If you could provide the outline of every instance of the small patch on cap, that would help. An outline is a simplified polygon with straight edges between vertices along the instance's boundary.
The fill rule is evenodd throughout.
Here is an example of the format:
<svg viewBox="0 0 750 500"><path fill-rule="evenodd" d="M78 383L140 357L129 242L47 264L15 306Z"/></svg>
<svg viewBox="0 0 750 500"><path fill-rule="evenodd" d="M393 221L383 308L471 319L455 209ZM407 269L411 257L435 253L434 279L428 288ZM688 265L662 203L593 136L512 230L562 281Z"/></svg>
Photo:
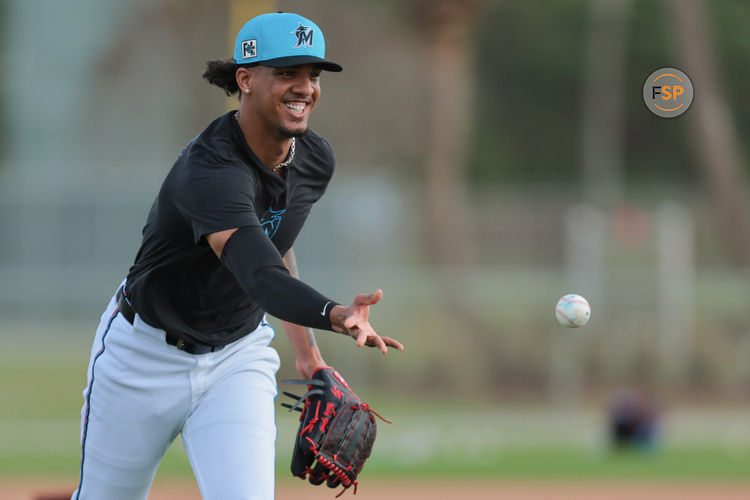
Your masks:
<svg viewBox="0 0 750 500"><path fill-rule="evenodd" d="M248 58L252 58L257 56L257 39L252 39L250 40L246 40L242 42L242 57L246 59Z"/></svg>

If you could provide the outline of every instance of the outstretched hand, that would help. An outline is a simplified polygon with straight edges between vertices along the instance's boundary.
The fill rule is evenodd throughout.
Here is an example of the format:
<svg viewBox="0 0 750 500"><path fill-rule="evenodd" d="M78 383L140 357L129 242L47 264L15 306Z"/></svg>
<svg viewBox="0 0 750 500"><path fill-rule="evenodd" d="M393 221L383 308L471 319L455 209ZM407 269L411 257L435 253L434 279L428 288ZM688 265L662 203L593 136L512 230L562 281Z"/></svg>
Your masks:
<svg viewBox="0 0 750 500"><path fill-rule="evenodd" d="M366 346L371 347L376 347L385 355L388 351L388 346L404 351L404 346L393 338L378 335L369 323L369 307L379 302L383 294L382 290L378 289L374 294L358 294L350 307L336 306L331 310L330 317L333 330L339 333L345 334L354 338L358 347Z"/></svg>

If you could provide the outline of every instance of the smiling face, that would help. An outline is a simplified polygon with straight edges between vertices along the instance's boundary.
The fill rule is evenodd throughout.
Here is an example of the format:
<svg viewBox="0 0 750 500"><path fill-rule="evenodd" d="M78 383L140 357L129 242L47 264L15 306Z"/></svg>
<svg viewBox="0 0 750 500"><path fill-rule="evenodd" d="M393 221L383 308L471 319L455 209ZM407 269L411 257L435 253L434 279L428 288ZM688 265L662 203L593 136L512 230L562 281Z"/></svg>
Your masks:
<svg viewBox="0 0 750 500"><path fill-rule="evenodd" d="M309 115L316 104L320 95L320 69L312 64L278 68L258 66L251 69L253 76L249 82L251 93L242 97L251 103L253 115L267 132L281 138L290 138L304 135L307 131Z"/></svg>

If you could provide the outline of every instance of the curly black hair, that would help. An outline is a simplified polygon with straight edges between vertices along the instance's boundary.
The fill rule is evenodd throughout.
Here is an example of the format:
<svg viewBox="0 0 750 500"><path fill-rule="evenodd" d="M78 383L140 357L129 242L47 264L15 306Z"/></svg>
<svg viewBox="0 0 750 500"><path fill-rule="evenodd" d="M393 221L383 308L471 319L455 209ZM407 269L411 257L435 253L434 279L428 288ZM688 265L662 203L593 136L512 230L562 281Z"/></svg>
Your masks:
<svg viewBox="0 0 750 500"><path fill-rule="evenodd" d="M239 67L250 67L257 66L257 63L240 65L235 63L233 59L228 59L224 60L211 60L206 62L206 68L201 76L210 83L219 87L229 96L236 94L240 97L240 90L236 80L236 72Z"/></svg>

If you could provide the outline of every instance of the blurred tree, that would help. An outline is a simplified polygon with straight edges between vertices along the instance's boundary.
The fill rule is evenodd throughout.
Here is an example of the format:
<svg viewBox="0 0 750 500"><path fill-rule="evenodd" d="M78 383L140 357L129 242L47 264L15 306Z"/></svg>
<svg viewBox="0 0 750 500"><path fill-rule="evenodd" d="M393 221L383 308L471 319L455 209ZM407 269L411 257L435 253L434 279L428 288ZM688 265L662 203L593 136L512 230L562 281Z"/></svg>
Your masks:
<svg viewBox="0 0 750 500"><path fill-rule="evenodd" d="M724 239L735 262L739 264L750 265L750 198L748 194L746 174L743 169L731 108L728 104L716 65L716 52L714 48L713 35L707 23L707 10L702 0L664 0L673 22L677 50L685 64L685 71L691 79L696 92L692 111L697 116L690 121L693 144L697 149L700 157L699 164L709 185L716 211L716 217Z"/></svg>
<svg viewBox="0 0 750 500"><path fill-rule="evenodd" d="M585 200L603 208L614 208L623 202L624 192L625 143L624 128L624 73L626 68L627 28L631 0L592 0L589 31L583 77L585 98L583 102L582 158L584 193Z"/></svg>
<svg viewBox="0 0 750 500"><path fill-rule="evenodd" d="M215 101L221 98L221 92L207 84L201 77L205 54L212 53L211 59L221 59L231 57L233 48L227 46L226 38L236 22L231 15L243 11L237 8L235 0L223 0L209 4L198 0L135 0L128 16L124 17L111 37L96 67L99 88L111 89L129 79L140 78L142 87L164 84L160 79L172 79L178 82L170 98L183 102L153 103L158 106L172 107L174 128L180 129L181 143L194 131L194 126L205 122L205 118L216 114ZM256 5L260 8L270 3L262 0L247 1L244 12L253 12ZM152 97L149 93L141 91L140 99ZM204 98L212 94L216 95L216 100ZM155 71L157 64L162 65Z"/></svg>
<svg viewBox="0 0 750 500"><path fill-rule="evenodd" d="M7 131L5 105L5 101L7 93L3 85L0 89L0 167L7 156L7 149L4 142L7 136ZM5 73L7 64L6 59L6 48L8 45L6 38L7 29L5 29L6 9L6 0L0 0L0 31L3 35L0 35L0 66Z"/></svg>
<svg viewBox="0 0 750 500"><path fill-rule="evenodd" d="M656 185L663 194L667 189L672 194L686 189L693 192L699 177L694 159L690 153L684 126L685 119L667 120L656 117L646 109L641 92L646 77L653 71L666 65L674 65L669 49L669 30L664 28L669 21L661 6L660 0L633 0L629 26L629 41L625 79L625 128L624 133L626 162L625 169L625 180L631 199L637 190L650 185Z"/></svg>
<svg viewBox="0 0 750 500"><path fill-rule="evenodd" d="M562 0L554 2L487 2L475 26L479 101L476 130L471 151L471 175L478 182L514 182L532 185L570 180L580 171L580 117L583 92L581 77L585 51L588 4L579 0Z"/></svg>
<svg viewBox="0 0 750 500"><path fill-rule="evenodd" d="M588 98L582 70L586 63L591 5L589 1L561 0L556 2L487 2L474 28L476 36L478 93L481 97L473 140L471 174L474 179L484 183L488 181L517 182L527 184L552 183L574 179L580 168L580 121L581 101ZM672 60L669 49L669 29L673 19L661 9L663 2L652 0L632 0L626 35L629 39L623 87L625 150L624 180L630 187L642 182L694 187L697 180L685 133L674 121L657 120L646 111L640 93L646 75ZM744 99L746 82L750 75L750 39L745 28L750 19L750 2L742 0L708 2L704 21L715 28L716 62L724 71L729 99L742 137L750 133L750 100Z"/></svg>
<svg viewBox="0 0 750 500"><path fill-rule="evenodd" d="M423 217L423 247L426 260L438 266L440 281L435 297L443 314L442 325L445 333L465 332L464 343L477 370L472 370L474 380L466 369L448 376L466 384L462 391L478 390L488 394L496 393L499 381L516 380L519 367L512 362L498 340L498 325L480 314L466 298L473 280L467 271L476 266L476 236L473 222L476 208L471 195L469 179L473 127L477 120L474 96L477 86L476 21L485 4L479 1L451 0L415 0L413 19L420 35L419 41L424 52L423 66L427 103L424 149L421 162L423 185L422 209ZM493 90L501 93L504 86L500 85ZM512 282L503 285L513 287Z"/></svg>
<svg viewBox="0 0 750 500"><path fill-rule="evenodd" d="M436 264L452 268L471 265L474 256L471 215L467 178L469 145L474 119L473 93L475 84L474 48L472 36L474 18L479 4L475 1L453 0L416 0L414 20L422 35L420 40L425 54L424 63L428 104L425 148L423 156L423 211L424 219L423 234L425 254Z"/></svg>

